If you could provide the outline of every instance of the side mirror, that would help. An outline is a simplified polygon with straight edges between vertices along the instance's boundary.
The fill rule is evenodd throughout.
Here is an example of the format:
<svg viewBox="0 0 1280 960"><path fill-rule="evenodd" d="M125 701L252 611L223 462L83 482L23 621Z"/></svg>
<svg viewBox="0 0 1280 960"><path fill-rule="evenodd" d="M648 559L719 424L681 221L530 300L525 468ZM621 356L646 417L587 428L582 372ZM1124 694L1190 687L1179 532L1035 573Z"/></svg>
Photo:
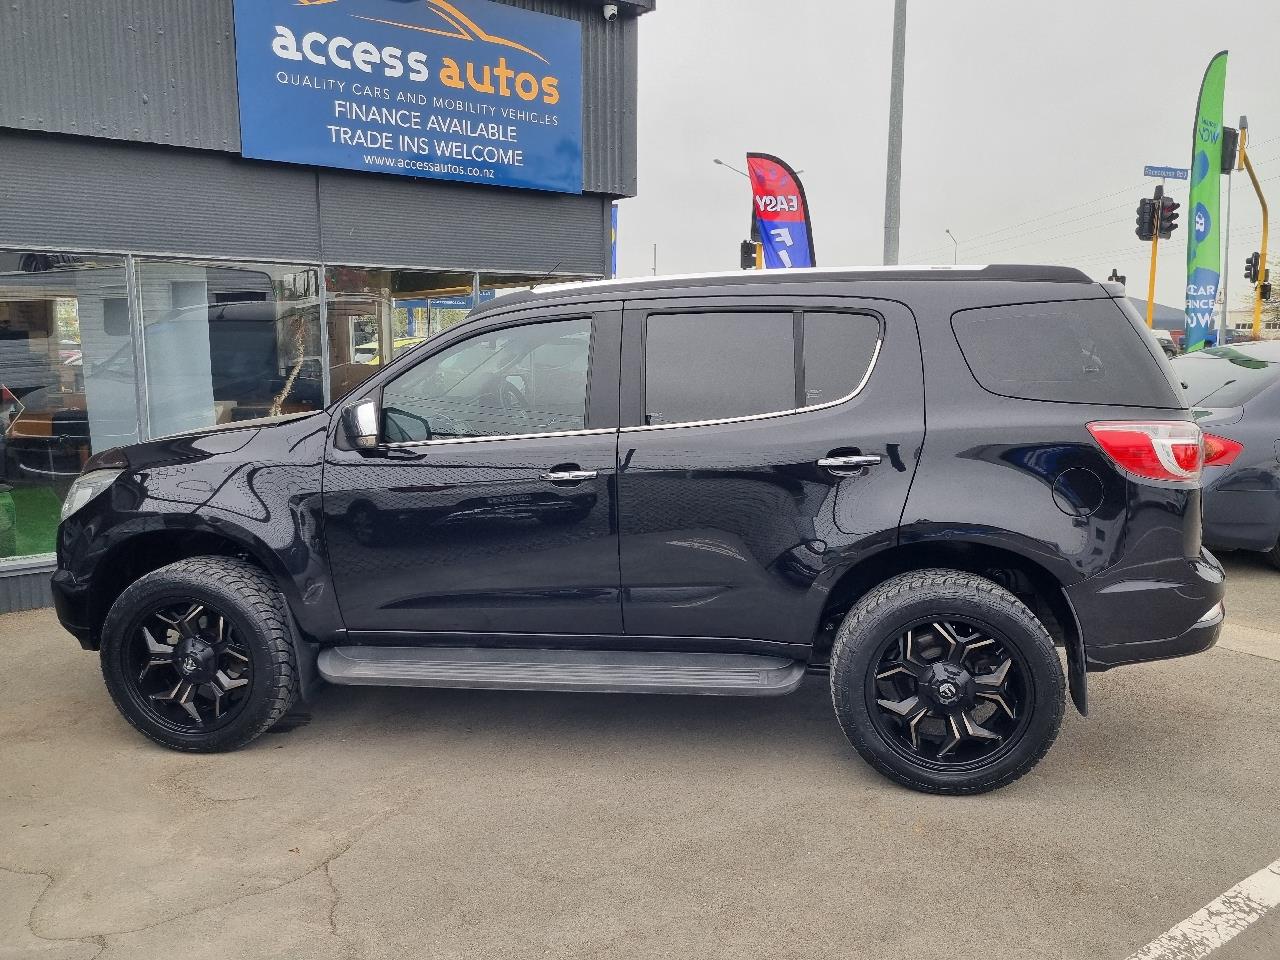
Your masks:
<svg viewBox="0 0 1280 960"><path fill-rule="evenodd" d="M372 449L377 447L379 441L378 416L378 405L375 400L369 399L348 407L343 412L342 416L344 428L351 443L358 449Z"/></svg>

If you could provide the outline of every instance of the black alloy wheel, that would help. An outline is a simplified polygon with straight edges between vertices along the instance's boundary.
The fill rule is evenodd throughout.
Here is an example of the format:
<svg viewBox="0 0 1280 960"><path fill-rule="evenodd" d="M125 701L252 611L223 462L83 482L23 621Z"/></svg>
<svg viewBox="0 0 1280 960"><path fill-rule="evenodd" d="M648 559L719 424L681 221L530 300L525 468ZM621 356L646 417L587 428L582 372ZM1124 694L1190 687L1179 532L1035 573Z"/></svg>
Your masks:
<svg viewBox="0 0 1280 960"><path fill-rule="evenodd" d="M1058 653L1042 623L1017 597L987 578L957 570L927 569L899 575L872 589L851 609L836 636L831 655L831 689L834 708L845 734L861 756L881 773L910 788L933 793L974 795L1015 781L1038 763L1055 740L1064 711L1066 683Z"/></svg>
<svg viewBox="0 0 1280 960"><path fill-rule="evenodd" d="M867 676L868 707L876 729L887 742L913 762L943 770L963 770L986 764L1016 744L1035 705L1023 659L1017 648L992 635L992 628L965 621L952 619L920 623L883 642L875 670Z"/></svg>
<svg viewBox="0 0 1280 960"><path fill-rule="evenodd" d="M171 749L206 752L235 749L255 739L277 722L293 704L299 692L298 659L291 616L278 586L264 570L241 558L208 556L185 559L150 572L128 587L112 605L102 629L101 664L107 687L122 715L145 736Z"/></svg>
<svg viewBox="0 0 1280 960"><path fill-rule="evenodd" d="M157 723L184 734L210 732L231 723L247 703L252 692L253 672L250 651L225 614L208 604L189 598L164 601L141 619L122 652L125 658L124 672L129 684L129 693L139 707L150 714Z"/></svg>

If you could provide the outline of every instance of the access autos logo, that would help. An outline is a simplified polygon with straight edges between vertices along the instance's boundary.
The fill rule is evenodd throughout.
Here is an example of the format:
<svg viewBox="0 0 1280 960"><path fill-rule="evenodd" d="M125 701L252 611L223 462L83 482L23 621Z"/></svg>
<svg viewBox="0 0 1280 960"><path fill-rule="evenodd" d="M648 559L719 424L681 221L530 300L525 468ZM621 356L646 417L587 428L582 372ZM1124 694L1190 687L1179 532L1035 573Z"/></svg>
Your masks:
<svg viewBox="0 0 1280 960"><path fill-rule="evenodd" d="M330 36L314 29L300 36L287 26L277 25L272 50L278 58L371 73L378 69L389 79L404 77L419 84L430 80L432 67L428 53L391 45L382 46L341 35ZM494 63L480 63L441 56L437 72L440 83L449 88L517 98L527 102L538 100L552 106L560 101L558 76L516 70L503 55ZM548 65L547 57L519 42L489 32L447 0L398 0L406 9L404 18L387 18L351 13L352 20L515 51ZM331 8L343 0L296 0L295 6ZM426 15L425 22L412 22L410 10Z"/></svg>

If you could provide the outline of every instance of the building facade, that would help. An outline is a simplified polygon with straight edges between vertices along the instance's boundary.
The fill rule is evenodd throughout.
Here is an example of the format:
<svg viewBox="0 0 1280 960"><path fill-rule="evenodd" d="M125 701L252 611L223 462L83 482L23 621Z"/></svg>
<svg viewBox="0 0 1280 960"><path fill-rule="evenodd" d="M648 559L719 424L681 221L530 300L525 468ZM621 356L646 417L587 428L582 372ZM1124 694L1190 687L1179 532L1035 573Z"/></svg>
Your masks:
<svg viewBox="0 0 1280 960"><path fill-rule="evenodd" d="M476 301L550 278L601 278L610 268L612 201L636 193L637 19L654 0L607 5L571 0L21 0L0 6L0 578L0 611L44 606L62 497L88 456L113 446L199 428L315 409L338 399L391 356L459 320Z"/></svg>

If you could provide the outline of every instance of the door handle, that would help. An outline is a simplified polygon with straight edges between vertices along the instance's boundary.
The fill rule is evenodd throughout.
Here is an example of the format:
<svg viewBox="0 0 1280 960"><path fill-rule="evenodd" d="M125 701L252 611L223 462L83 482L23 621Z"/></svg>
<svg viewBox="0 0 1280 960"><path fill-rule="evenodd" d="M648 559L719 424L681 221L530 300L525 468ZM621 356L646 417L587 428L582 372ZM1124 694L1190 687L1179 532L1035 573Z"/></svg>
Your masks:
<svg viewBox="0 0 1280 960"><path fill-rule="evenodd" d="M577 483L597 478L599 471L591 470L555 470L542 474L541 480L553 483Z"/></svg>
<svg viewBox="0 0 1280 960"><path fill-rule="evenodd" d="M817 466L838 475L845 475L856 474L865 468L882 462L882 457L878 455L849 455L845 456L833 456L821 458L817 462Z"/></svg>

